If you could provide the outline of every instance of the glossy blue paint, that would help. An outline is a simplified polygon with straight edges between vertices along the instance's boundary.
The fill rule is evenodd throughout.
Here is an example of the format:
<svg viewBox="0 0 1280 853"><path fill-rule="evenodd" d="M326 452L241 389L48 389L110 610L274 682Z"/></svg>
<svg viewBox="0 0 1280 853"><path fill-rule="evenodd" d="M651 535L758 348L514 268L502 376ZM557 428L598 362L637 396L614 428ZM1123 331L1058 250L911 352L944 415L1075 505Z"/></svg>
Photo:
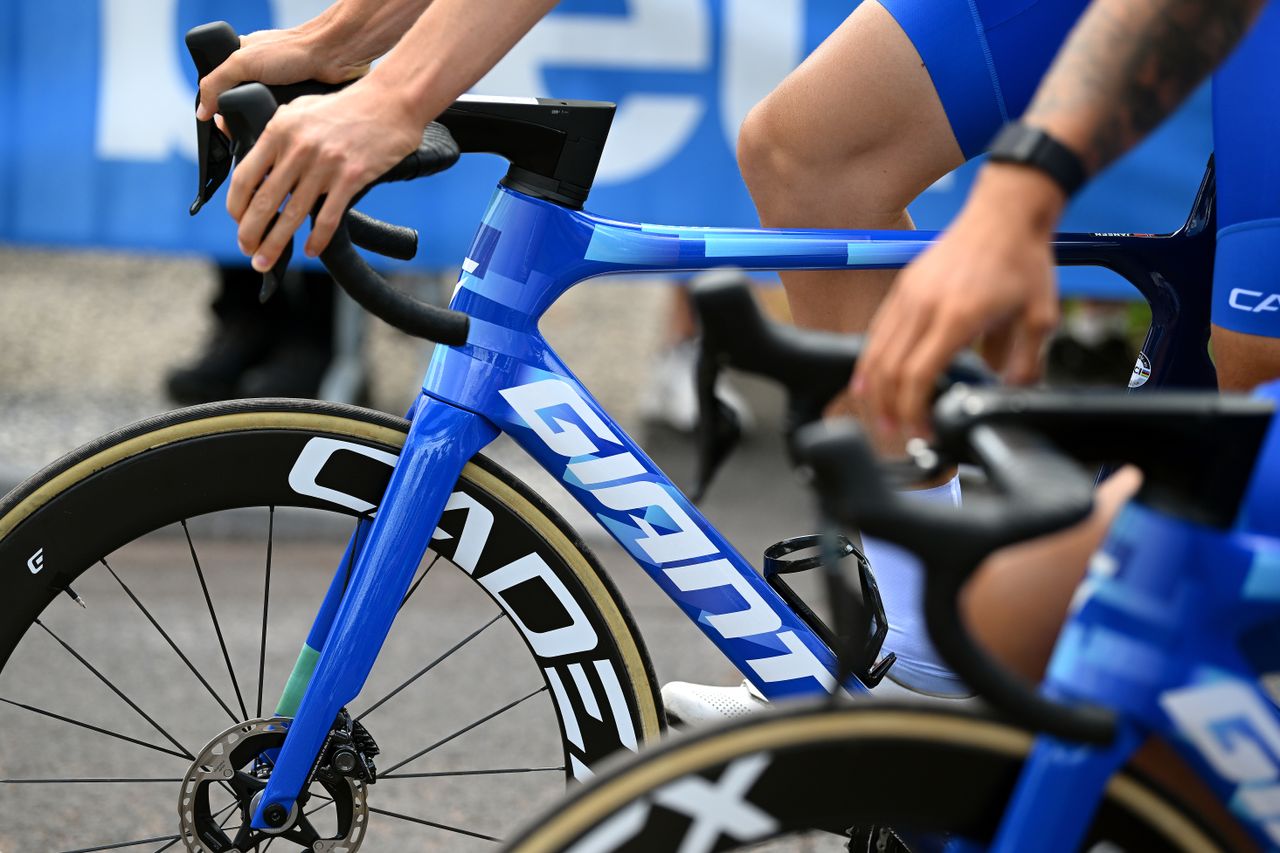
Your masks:
<svg viewBox="0 0 1280 853"><path fill-rule="evenodd" d="M833 653L683 495L561 364L556 371L520 364L512 387L503 394L516 402L489 415L563 485L743 673L771 700L828 692L834 683L835 659ZM583 441L556 447L566 430L576 430ZM856 682L848 687L860 693L866 689Z"/></svg>
<svg viewBox="0 0 1280 853"><path fill-rule="evenodd" d="M993 853L1034 850L1038 853L1068 853L1079 850L1109 779L1132 755L1145 739L1146 733L1134 725L1123 725L1112 745L1105 748L1090 747L1049 737L1037 737L1013 796L1007 804L999 830L989 849Z"/></svg>
<svg viewBox="0 0 1280 853"><path fill-rule="evenodd" d="M290 810L310 773L317 754L340 709L358 695L372 667L401 602L426 551L453 486L469 459L498 435L492 425L473 414L425 396L417 404L408 438L364 546L359 550L350 579L325 640L316 669L299 706L253 820L253 827L266 828L262 812L274 803Z"/></svg>
<svg viewBox="0 0 1280 853"><path fill-rule="evenodd" d="M423 384L423 392L484 416L513 438L559 480L767 697L780 698L826 691L834 681L835 656L696 509L610 417L553 352L537 329L538 320L555 299L582 278L660 263L713 266L724 260L706 257L707 235L778 246L789 263L814 263L822 251L829 264L846 259L848 239L821 232L784 232L764 235L706 229L661 229L608 222L501 189L495 196L468 257L451 306L473 318L468 345L437 349ZM748 249L739 248L734 261L742 262Z"/></svg>
<svg viewBox="0 0 1280 853"><path fill-rule="evenodd" d="M1150 733L1171 741L1267 849L1280 849L1280 818L1272 806L1280 792L1280 708L1261 684L1262 677L1280 670L1280 538L1242 528L1216 529L1177 519L1135 502L1122 511L1078 592L1054 653L1044 688L1054 698L1104 704L1120 713L1122 734L1110 748L1090 748L1041 738L1026 768L993 851L1037 850L1049 852L1076 850L1079 838L1067 828L1087 825L1108 778ZM1255 469L1257 477L1275 478L1280 472L1280 461L1265 450ZM1280 444L1280 425L1272 424L1267 448ZM1275 399L1275 385L1265 393Z"/></svg>
<svg viewBox="0 0 1280 853"><path fill-rule="evenodd" d="M369 522L362 519L358 522L356 531L348 541L338 568L327 590L319 611L306 640L306 645L315 650L321 649L324 645L334 618L336 615L355 563L355 553L360 543L366 541ZM293 716L294 710L277 710L278 714Z"/></svg>
<svg viewBox="0 0 1280 853"><path fill-rule="evenodd" d="M310 636L324 646L253 824L261 828L262 807L293 804L338 709L359 693L459 472L467 460L500 431L506 431L560 481L745 675L771 698L819 693L834 683L834 655L613 421L555 354L537 329L543 313L575 283L605 275L703 270L727 266L756 270L895 268L906 264L936 238L936 232L905 232L729 229L632 224L574 211L498 187L469 250L451 307L471 315L470 339L463 347L436 347L425 377L413 427L340 605L326 599ZM1212 251L1211 230L1193 216L1198 226L1170 236L1060 235L1054 245L1060 263L1107 266L1130 280L1153 304L1151 385L1205 385L1207 355L1196 351L1196 329L1207 329L1209 281L1193 261ZM1204 291L1204 311L1198 309L1197 287ZM1212 209L1203 194L1196 208Z"/></svg>
<svg viewBox="0 0 1280 853"><path fill-rule="evenodd" d="M1280 472L1280 430L1271 434L1262 449L1237 524L1239 532L1276 537L1280 537L1280 479L1276 472ZM1280 381L1265 384L1254 391L1256 396L1280 402Z"/></svg>

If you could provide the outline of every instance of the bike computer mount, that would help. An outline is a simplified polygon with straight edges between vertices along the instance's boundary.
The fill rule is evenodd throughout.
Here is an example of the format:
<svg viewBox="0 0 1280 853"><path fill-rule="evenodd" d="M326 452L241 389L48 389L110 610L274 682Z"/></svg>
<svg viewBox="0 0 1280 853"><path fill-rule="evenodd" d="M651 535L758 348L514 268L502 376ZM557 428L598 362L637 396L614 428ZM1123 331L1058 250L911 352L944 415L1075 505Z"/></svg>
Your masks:
<svg viewBox="0 0 1280 853"><path fill-rule="evenodd" d="M438 122L448 128L463 153L481 152L498 154L509 161L510 167L501 184L522 193L575 209L581 209L591 189L616 108L614 104L605 102L540 98L492 98L464 96L437 118Z"/></svg>

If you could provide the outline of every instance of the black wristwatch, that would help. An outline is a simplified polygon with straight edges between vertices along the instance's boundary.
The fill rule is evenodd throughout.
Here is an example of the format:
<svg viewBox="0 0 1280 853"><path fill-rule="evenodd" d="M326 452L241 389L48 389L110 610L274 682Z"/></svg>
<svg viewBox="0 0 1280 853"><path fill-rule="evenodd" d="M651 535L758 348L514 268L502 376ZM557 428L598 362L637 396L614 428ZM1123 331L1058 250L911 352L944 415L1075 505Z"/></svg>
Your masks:
<svg viewBox="0 0 1280 853"><path fill-rule="evenodd" d="M1017 122L1012 122L1005 125L992 142L988 150L989 161L1026 165L1039 170L1054 180L1069 198L1074 195L1084 183L1087 177L1084 166L1079 156L1041 129Z"/></svg>

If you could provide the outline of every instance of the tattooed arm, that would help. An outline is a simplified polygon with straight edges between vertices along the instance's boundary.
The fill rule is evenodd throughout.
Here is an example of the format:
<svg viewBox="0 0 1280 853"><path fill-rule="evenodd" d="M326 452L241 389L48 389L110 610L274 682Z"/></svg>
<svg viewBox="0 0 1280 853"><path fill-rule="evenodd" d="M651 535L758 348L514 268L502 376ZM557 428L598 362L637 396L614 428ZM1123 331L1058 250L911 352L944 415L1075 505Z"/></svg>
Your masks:
<svg viewBox="0 0 1280 853"><path fill-rule="evenodd" d="M1044 129L1080 155L1090 173L1096 173L1147 135L1230 53L1266 0L1096 0L1081 17L1042 83L1023 121Z"/></svg>
<svg viewBox="0 0 1280 853"><path fill-rule="evenodd" d="M1004 344L1004 372L1010 382L1030 382L1039 375L1041 349L1057 322L1058 303L1050 238L1067 200L1057 184L1040 171L1020 164L990 163L981 170L966 205L945 235L899 277L873 322L853 383L853 392L864 397L882 432L892 439L901 429L909 434L927 433L927 406L936 377L956 353L982 335ZM1095 174L1151 132L1230 52L1262 7L1264 0L1095 0L1082 16L1045 77L1023 121L1043 129L1080 156L1090 174Z"/></svg>

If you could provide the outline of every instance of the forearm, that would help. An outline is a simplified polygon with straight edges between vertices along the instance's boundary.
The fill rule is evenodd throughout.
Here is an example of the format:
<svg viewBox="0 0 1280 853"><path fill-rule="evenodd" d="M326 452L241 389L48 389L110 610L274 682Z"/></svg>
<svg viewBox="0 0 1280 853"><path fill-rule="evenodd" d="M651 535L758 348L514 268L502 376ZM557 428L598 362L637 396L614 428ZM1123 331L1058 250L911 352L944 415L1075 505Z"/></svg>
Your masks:
<svg viewBox="0 0 1280 853"><path fill-rule="evenodd" d="M1094 0L1077 24L1041 84L1023 120L1046 131L1078 153L1090 174L1095 174L1146 136L1227 56L1250 25L1265 0Z"/></svg>
<svg viewBox="0 0 1280 853"><path fill-rule="evenodd" d="M433 0L338 0L300 28L312 31L343 55L343 61L353 65L366 65L390 51L421 16Z"/></svg>
<svg viewBox="0 0 1280 853"><path fill-rule="evenodd" d="M435 0L383 61L360 85L381 88L389 96L397 99L418 123L425 125L483 76L539 20L556 5L556 0Z"/></svg>

